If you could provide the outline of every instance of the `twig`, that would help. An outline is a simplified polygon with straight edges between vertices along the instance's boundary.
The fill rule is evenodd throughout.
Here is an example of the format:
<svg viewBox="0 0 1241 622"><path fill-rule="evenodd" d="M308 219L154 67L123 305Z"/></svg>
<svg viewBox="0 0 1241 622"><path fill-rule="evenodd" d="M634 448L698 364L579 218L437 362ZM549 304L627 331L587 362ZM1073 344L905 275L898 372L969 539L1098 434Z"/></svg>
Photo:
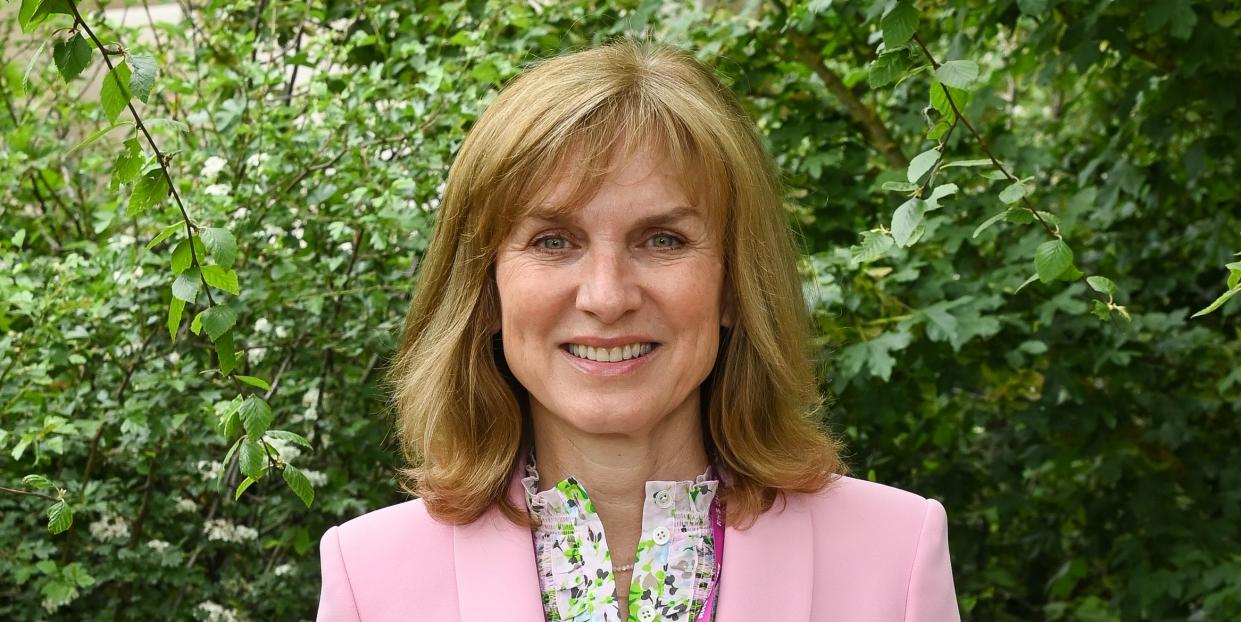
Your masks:
<svg viewBox="0 0 1241 622"><path fill-rule="evenodd" d="M161 151L136 110L131 97L127 99L126 105L135 121L136 126L142 133L155 154L171 193L181 213L186 227L187 235L191 242L189 246L192 264L201 268L202 263L197 256L192 240L196 229L181 199L175 183L167 166L168 157ZM86 33L100 52L109 70L109 74L123 93L129 94L128 86L122 83L104 46L82 17L78 9L76 0L68 0L67 3L73 13L75 21ZM209 286L200 270L200 278L210 306L215 305Z"/></svg>
<svg viewBox="0 0 1241 622"><path fill-rule="evenodd" d="M1020 180L1010 173L994 155L985 139L962 113L956 103L947 86L941 83L940 86L957 119L961 121L972 134L984 152L997 169L1008 179L1013 182L1020 182ZM1028 197L1023 195L1022 200L1024 205L1053 238L1060 239L1061 235L1045 221ZM933 69L937 69L941 66L916 34L912 37L931 63Z"/></svg>
<svg viewBox="0 0 1241 622"><path fill-rule="evenodd" d="M15 489L0 486L0 492L17 495L33 496L53 501L60 501L61 499L57 497L38 492Z"/></svg>

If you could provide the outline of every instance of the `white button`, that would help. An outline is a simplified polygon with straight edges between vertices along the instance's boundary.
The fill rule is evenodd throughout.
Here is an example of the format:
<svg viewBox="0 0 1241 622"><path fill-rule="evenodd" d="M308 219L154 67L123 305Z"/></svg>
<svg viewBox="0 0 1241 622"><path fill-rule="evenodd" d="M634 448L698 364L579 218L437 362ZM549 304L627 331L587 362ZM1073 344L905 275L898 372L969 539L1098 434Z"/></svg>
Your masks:
<svg viewBox="0 0 1241 622"><path fill-rule="evenodd" d="M673 503L673 496L670 491L665 489L658 491L655 495L655 500L658 507L665 509L672 507Z"/></svg>
<svg viewBox="0 0 1241 622"><path fill-rule="evenodd" d="M648 605L641 608L638 613L638 619L642 622L650 622L656 618L656 610L651 606Z"/></svg>
<svg viewBox="0 0 1241 622"><path fill-rule="evenodd" d="M655 543L659 545L667 544L670 539L671 534L667 527L659 526L653 530L652 537Z"/></svg>

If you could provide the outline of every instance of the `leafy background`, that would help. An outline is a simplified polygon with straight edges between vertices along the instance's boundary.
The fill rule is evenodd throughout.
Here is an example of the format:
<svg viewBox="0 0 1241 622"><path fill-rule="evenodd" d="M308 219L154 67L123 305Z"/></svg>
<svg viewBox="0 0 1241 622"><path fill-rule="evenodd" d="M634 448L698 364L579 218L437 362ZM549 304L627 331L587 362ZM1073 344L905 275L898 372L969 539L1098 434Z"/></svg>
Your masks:
<svg viewBox="0 0 1241 622"><path fill-rule="evenodd" d="M502 83L531 61L631 33L680 44L717 68L755 117L786 178L790 221L801 234L806 298L815 311L828 422L847 441L854 473L941 499L949 510L952 557L961 608L966 620L1223 620L1241 615L1241 330L1232 296L1241 288L1238 158L1241 5L1223 0L652 2L371 2L182 1L185 20L147 22L145 3L14 0L0 6L4 105L0 117L0 619L310 619L318 598L317 538L328 526L401 499L392 474L399 461L381 385L451 159L470 125Z"/></svg>

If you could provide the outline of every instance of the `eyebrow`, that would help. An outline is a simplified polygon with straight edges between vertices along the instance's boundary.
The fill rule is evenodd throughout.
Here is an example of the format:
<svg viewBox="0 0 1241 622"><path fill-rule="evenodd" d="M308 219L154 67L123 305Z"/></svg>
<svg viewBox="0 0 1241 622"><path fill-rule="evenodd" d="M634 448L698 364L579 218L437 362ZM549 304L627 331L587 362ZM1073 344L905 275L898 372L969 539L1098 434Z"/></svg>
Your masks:
<svg viewBox="0 0 1241 622"><path fill-rule="evenodd" d="M667 211L643 217L637 220L636 228L646 228L669 224L688 219L703 220L703 215L699 210L688 206L677 206ZM528 216L530 218L556 223L567 222L577 222L576 210L568 211L562 209L546 208L540 208L530 212Z"/></svg>

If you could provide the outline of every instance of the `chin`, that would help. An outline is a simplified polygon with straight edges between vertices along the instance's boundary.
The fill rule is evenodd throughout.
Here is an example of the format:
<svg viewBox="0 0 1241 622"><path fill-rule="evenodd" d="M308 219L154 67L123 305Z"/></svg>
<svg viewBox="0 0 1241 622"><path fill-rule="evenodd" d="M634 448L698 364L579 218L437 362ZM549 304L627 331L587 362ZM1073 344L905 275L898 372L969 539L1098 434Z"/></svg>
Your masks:
<svg viewBox="0 0 1241 622"><path fill-rule="evenodd" d="M613 434L631 434L647 428L656 421L657 417L648 412L629 410L611 407L605 402L594 408L576 409L559 417L569 425L583 433L602 435Z"/></svg>

